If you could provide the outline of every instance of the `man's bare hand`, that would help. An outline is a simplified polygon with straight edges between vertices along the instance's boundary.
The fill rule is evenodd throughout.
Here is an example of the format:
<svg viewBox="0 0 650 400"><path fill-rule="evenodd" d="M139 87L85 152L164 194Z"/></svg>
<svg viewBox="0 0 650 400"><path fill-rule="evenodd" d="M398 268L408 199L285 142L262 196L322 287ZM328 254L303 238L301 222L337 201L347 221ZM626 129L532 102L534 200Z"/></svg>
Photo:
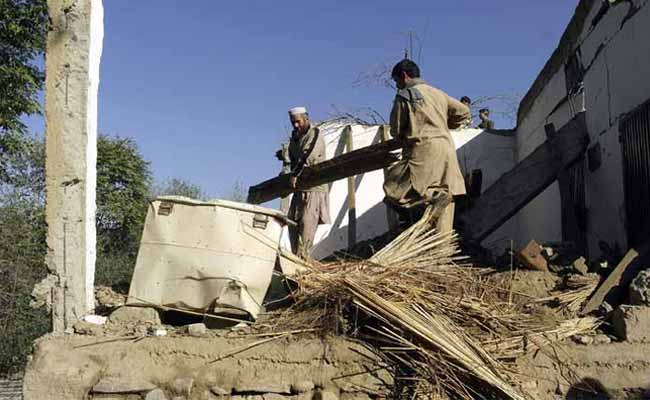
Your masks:
<svg viewBox="0 0 650 400"><path fill-rule="evenodd" d="M290 179L290 184L292 189L295 189L297 186L297 177L293 176Z"/></svg>

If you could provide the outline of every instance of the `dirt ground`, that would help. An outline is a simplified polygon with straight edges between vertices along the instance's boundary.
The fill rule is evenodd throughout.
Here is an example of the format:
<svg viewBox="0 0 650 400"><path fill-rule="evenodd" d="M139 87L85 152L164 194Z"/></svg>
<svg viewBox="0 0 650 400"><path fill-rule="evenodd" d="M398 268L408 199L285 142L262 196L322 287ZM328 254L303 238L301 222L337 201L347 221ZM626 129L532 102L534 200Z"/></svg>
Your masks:
<svg viewBox="0 0 650 400"><path fill-rule="evenodd" d="M518 363L517 368L522 375L530 378L529 392L534 398L545 399L646 399L650 397L650 343L631 343L619 342L582 344L570 341L556 348L545 350L561 357L562 363L553 362L549 356L542 351L530 355Z"/></svg>

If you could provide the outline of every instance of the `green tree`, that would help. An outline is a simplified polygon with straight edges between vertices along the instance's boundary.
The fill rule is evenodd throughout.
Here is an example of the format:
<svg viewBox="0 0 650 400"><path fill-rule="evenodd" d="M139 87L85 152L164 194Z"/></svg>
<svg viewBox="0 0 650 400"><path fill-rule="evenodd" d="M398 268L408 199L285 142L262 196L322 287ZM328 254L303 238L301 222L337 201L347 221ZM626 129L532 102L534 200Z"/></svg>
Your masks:
<svg viewBox="0 0 650 400"><path fill-rule="evenodd" d="M170 178L172 179L167 179L153 187L151 195L153 198L165 195L172 195L188 197L193 199L202 200L206 200L207 197L203 189L198 185L184 179L178 178Z"/></svg>
<svg viewBox="0 0 650 400"><path fill-rule="evenodd" d="M46 0L0 0L0 182L8 180L11 175L6 170L12 163L11 156L24 151L22 137L26 132L26 127L19 119L23 116L42 112L38 100L38 93L42 88L44 80L44 72L38 64L42 59L45 49L48 20Z"/></svg>
<svg viewBox="0 0 650 400"><path fill-rule="evenodd" d="M44 71L37 64L37 60L44 55L48 25L47 5L46 0L0 0L0 133L11 131L25 132L25 126L20 120L21 116L41 112L37 96L42 87L44 79Z"/></svg>
<svg viewBox="0 0 650 400"><path fill-rule="evenodd" d="M30 350L32 341L50 329L50 319L44 310L35 310L30 307L30 295L34 285L46 276L46 269L44 264L46 249L46 227L44 215L44 207L43 140L24 135L17 143L22 150L5 158L7 170L11 179L0 182L0 338L0 373L15 372L21 369Z"/></svg>
<svg viewBox="0 0 650 400"><path fill-rule="evenodd" d="M136 144L132 139L105 136L101 135L98 140L97 181L97 256L96 279L97 284L123 287L128 287L137 254L139 243L148 206L148 201L152 177L149 163L142 157Z"/></svg>
<svg viewBox="0 0 650 400"><path fill-rule="evenodd" d="M240 202L246 202L247 195L247 191L244 186L242 181L241 180L237 180L234 184L231 193L225 199Z"/></svg>
<svg viewBox="0 0 650 400"><path fill-rule="evenodd" d="M5 158L7 179L0 181L0 339L0 374L20 370L23 366L34 339L50 330L50 319L44 310L34 310L29 305L33 286L45 277L46 231L44 212L45 201L44 144L42 139L25 135L15 136L15 144L20 150ZM98 142L97 215L98 249L96 275L96 283L124 289L128 287L135 262L142 228L147 209L151 178L150 166L143 158L133 140L100 135Z"/></svg>

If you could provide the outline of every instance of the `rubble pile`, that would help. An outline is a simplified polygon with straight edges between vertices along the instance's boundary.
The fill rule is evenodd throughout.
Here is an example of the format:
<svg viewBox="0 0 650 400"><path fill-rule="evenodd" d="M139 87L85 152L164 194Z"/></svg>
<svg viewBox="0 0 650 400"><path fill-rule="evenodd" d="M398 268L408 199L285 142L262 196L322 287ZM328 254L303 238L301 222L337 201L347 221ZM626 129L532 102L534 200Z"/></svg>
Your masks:
<svg viewBox="0 0 650 400"><path fill-rule="evenodd" d="M361 339L375 347L396 379L393 391L394 397L472 399L477 395L516 399L531 398L526 394L525 379L513 372L512 363L517 357L576 335L593 333L600 322L593 317L569 318L559 312L538 312L540 305L538 299L514 292L507 276L491 269L473 267L459 254L457 242L453 235L437 235L432 228L432 211L428 210L422 219L369 259L323 263L312 261L305 264L306 270L298 276L299 290L294 294L295 304L287 310L273 314L267 321L270 326L261 330L278 333L309 329L327 333L345 334ZM573 312L595 287L594 278L568 280L569 294L559 302Z"/></svg>
<svg viewBox="0 0 650 400"><path fill-rule="evenodd" d="M641 270L632 281L629 287L629 293L626 304L618 305L610 314L610 321L613 332L619 339L624 341L644 343L650 342L650 270Z"/></svg>
<svg viewBox="0 0 650 400"><path fill-rule="evenodd" d="M74 325L74 331L81 342L40 345L81 357L76 364L93 366L94 375L80 374L78 386L91 399L182 399L255 398L261 400L420 398L447 399L499 398L520 399L549 398L549 393L567 395L586 387L577 369L637 365L639 375L649 366L627 356L650 346L650 306L648 302L650 275L644 270L631 282L626 299L619 304L602 294L618 267L604 280L566 245L530 242L506 271L474 266L460 252L455 234L438 234L432 229L433 211L429 209L421 220L401 234L394 232L362 245L354 256L340 254L326 261L304 260L292 282L291 303L287 307L261 312L257 321L231 320L230 329L214 329L214 322L229 322L218 315L188 311L184 322L170 324L169 314L150 307L129 306L124 296L100 287L96 293L98 310L109 316L90 316ZM369 354L341 363L324 354L325 364L317 360L319 351L330 352L330 340L361 343ZM313 349L312 354L298 365L287 349L314 342L323 344L323 350ZM601 297L608 299L591 312L584 311ZM35 358L41 366L48 361L37 348ZM349 356L343 345L339 345L340 360ZM543 354L548 365L540 365L538 354ZM183 310L157 306L160 310L178 312ZM637 387L625 380L620 387ZM123 373L140 367L138 374ZM583 364L581 360L594 358L593 363ZM554 375L540 378L552 370ZM69 379L70 371L61 372ZM603 350L612 345L617 350Z"/></svg>
<svg viewBox="0 0 650 400"><path fill-rule="evenodd" d="M650 270L642 270L637 276L631 283L629 289L629 296L630 304L635 305L650 306Z"/></svg>

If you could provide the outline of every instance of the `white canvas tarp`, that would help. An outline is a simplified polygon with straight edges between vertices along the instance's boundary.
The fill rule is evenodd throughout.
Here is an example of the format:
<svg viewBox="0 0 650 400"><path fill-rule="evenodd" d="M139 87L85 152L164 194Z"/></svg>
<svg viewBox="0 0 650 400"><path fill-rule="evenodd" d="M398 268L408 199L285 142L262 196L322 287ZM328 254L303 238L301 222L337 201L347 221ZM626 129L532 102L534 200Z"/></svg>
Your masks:
<svg viewBox="0 0 650 400"><path fill-rule="evenodd" d="M165 196L152 201L148 212L135 268L129 292L129 305L157 305L201 312L242 314L256 318L271 280L274 267L279 251L279 240L286 217L279 211L241 203L219 200L203 202L175 196Z"/></svg>

